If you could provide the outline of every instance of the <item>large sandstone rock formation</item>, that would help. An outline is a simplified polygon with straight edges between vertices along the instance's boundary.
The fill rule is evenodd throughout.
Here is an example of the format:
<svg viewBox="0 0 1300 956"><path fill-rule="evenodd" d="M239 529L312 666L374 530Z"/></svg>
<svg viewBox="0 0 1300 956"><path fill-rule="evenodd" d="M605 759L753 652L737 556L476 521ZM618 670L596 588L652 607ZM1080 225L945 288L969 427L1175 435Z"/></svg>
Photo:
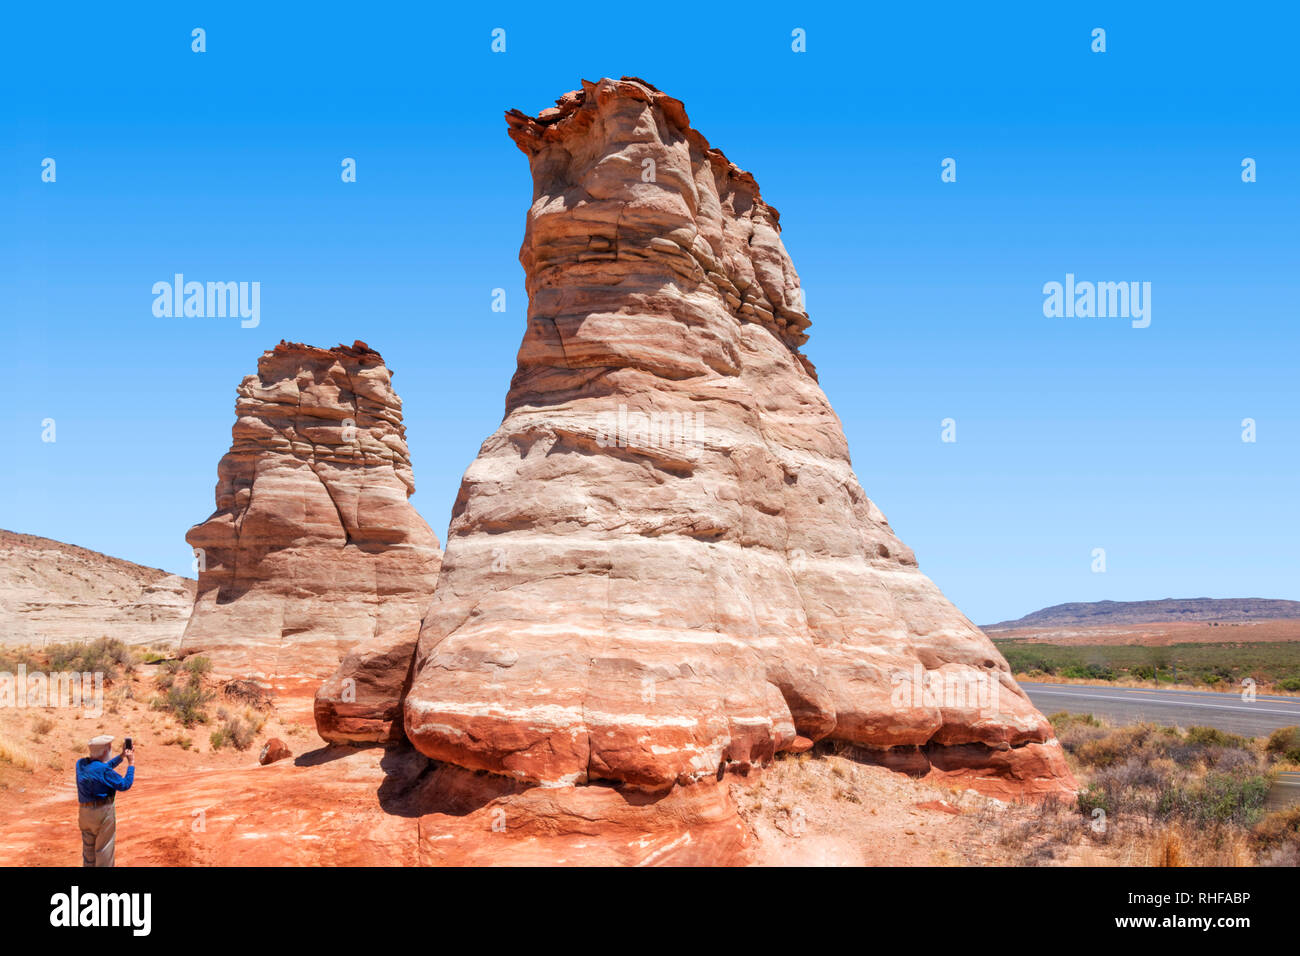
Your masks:
<svg viewBox="0 0 1300 956"><path fill-rule="evenodd" d="M0 645L42 646L111 637L132 645L149 645L161 648L178 645L194 602L196 583L191 579L112 557L88 549L37 536L0 530Z"/></svg>
<svg viewBox="0 0 1300 956"><path fill-rule="evenodd" d="M610 781L649 791L711 778L823 737L851 743L895 766L957 774L988 790L1017 794L1066 792L1074 786L1050 726L1021 693L997 649L931 583L855 479L842 429L799 346L808 339L797 275L780 239L778 214L761 199L756 183L690 127L683 105L641 80L585 82L535 118L509 112L510 135L530 159L535 188L521 253L531 302L502 426L484 442L459 491L438 586L423 625L404 713L407 736L433 759L547 786Z"/></svg>
<svg viewBox="0 0 1300 956"><path fill-rule="evenodd" d="M412 646L435 583L441 556L435 535L406 499L415 490L399 400L381 356L363 343L327 349L283 342L260 357L257 372L239 385L232 447L220 462L214 515L190 530L185 538L202 556L196 605L183 639L182 651L208 653L222 672L260 677L280 687L309 681L312 689L338 666L341 657L359 646ZM369 702L363 695L342 702L364 709Z"/></svg>

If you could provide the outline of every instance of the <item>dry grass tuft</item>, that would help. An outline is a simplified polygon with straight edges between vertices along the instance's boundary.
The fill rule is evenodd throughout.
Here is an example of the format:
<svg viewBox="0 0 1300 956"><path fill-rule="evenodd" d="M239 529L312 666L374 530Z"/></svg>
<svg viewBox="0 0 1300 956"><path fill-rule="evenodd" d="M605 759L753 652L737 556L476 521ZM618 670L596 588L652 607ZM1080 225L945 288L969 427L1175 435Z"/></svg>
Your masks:
<svg viewBox="0 0 1300 956"><path fill-rule="evenodd" d="M35 767L35 761L31 754L21 745L8 737L0 736L0 762L6 763L18 769L30 770Z"/></svg>

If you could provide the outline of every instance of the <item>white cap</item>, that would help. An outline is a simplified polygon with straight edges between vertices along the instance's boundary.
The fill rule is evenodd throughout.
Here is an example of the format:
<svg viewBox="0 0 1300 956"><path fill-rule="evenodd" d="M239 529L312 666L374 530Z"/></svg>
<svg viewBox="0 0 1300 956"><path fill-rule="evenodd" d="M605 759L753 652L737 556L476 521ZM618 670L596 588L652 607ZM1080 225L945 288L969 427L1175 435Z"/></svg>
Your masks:
<svg viewBox="0 0 1300 956"><path fill-rule="evenodd" d="M90 749L97 749L111 746L116 737L109 735L100 735L93 737L89 742Z"/></svg>

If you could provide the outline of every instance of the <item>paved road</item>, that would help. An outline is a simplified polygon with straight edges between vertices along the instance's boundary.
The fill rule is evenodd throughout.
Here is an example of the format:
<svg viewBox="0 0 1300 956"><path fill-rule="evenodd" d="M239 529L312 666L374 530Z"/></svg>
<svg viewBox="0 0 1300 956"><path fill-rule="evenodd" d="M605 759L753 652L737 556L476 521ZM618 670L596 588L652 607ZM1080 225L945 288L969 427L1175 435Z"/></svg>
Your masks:
<svg viewBox="0 0 1300 956"><path fill-rule="evenodd" d="M1265 808L1271 810L1282 809L1289 806L1300 804L1300 773L1285 772L1278 775L1266 799Z"/></svg>
<svg viewBox="0 0 1300 956"><path fill-rule="evenodd" d="M1265 736L1280 727L1300 725L1300 698L1266 696L1260 695L1252 702L1243 701L1239 694L1191 691L1021 682L1021 686L1038 709L1046 716L1061 711L1093 714L1118 723L1149 722L1186 727L1195 725L1215 727L1223 731L1250 736Z"/></svg>

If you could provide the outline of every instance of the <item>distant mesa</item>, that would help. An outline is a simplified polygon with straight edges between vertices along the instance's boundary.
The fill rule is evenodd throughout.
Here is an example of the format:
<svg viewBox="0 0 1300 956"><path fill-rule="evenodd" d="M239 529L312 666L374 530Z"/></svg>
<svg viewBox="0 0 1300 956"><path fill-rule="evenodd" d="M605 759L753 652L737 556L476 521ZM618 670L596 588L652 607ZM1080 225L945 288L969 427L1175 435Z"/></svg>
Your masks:
<svg viewBox="0 0 1300 956"><path fill-rule="evenodd" d="M1060 604L1036 611L1021 618L984 626L984 630L1005 630L1037 627L1125 625L1183 622L1239 622L1257 620L1300 619L1300 601L1253 598L1221 599L1202 598L1180 599L1168 599L1127 602L1108 601Z"/></svg>
<svg viewBox="0 0 1300 956"><path fill-rule="evenodd" d="M306 683L312 691L358 645L413 640L433 588L441 558L437 538L407 500L415 488L399 400L381 356L362 342L330 349L283 342L261 356L257 371L238 386L232 445L219 464L215 512L185 536L201 557L197 600L182 642L182 652L208 654L219 673L257 677L281 689Z"/></svg>
<svg viewBox="0 0 1300 956"><path fill-rule="evenodd" d="M136 646L175 647L179 641L194 603L197 583L192 579L105 555L93 550L42 537L0 530L0 646L41 646L108 637Z"/></svg>

